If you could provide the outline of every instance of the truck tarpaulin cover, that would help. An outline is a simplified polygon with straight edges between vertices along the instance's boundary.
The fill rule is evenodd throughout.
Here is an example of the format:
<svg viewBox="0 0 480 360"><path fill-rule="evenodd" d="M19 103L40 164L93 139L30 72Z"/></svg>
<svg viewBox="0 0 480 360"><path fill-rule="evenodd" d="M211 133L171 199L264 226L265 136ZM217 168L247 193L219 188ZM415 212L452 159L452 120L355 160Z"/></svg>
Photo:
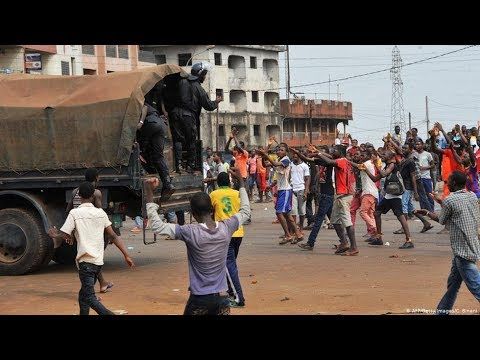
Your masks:
<svg viewBox="0 0 480 360"><path fill-rule="evenodd" d="M107 75L61 76L35 75L0 75L0 171L49 170L63 168L103 167L124 165L128 164L145 95L164 77L176 73L185 74L179 66L166 64L132 71L111 73Z"/></svg>

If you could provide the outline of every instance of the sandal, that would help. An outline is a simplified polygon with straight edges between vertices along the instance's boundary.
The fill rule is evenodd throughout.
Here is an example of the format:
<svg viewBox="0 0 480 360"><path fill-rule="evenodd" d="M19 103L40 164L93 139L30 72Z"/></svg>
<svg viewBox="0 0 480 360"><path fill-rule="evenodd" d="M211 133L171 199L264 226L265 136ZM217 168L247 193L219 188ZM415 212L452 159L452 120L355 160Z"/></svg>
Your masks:
<svg viewBox="0 0 480 360"><path fill-rule="evenodd" d="M113 283L109 282L108 282L106 287L105 288L101 288L100 293L105 293L109 292L109 291L114 285Z"/></svg>
<svg viewBox="0 0 480 360"><path fill-rule="evenodd" d="M344 247L340 246L337 246L337 250L335 252L336 256L337 255L341 254L349 250L351 248L348 245Z"/></svg>
<svg viewBox="0 0 480 360"><path fill-rule="evenodd" d="M433 228L433 224L432 226L431 224L427 227L424 226L420 232L420 233L424 233Z"/></svg>
<svg viewBox="0 0 480 360"><path fill-rule="evenodd" d="M394 234L405 234L403 228L398 230L397 230L392 233Z"/></svg>
<svg viewBox="0 0 480 360"><path fill-rule="evenodd" d="M295 238L295 239L291 241L291 244L296 244L300 242L304 241L304 240L303 236L299 238Z"/></svg>
<svg viewBox="0 0 480 360"><path fill-rule="evenodd" d="M357 256L359 254L359 250L355 250L353 251L347 251L341 254L341 256Z"/></svg>
<svg viewBox="0 0 480 360"><path fill-rule="evenodd" d="M279 242L279 245L283 245L289 243L290 241L291 243L293 239L292 237L288 238L285 237L284 239Z"/></svg>

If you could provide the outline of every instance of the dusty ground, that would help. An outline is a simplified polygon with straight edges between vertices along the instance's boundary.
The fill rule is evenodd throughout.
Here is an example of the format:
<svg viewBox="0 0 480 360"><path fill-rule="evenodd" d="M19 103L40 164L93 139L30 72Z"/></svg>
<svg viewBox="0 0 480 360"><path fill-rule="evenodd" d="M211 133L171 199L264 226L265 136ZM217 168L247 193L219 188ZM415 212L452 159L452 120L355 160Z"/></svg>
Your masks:
<svg viewBox="0 0 480 360"><path fill-rule="evenodd" d="M362 237L365 232L365 224L359 219L356 232L360 249L359 257L345 257L333 255L332 245L336 243L335 231L322 229L313 252L305 252L295 245L278 246L280 226L272 224L273 216L272 203L264 204L253 204L253 223L246 227L246 236L240 250L239 261L241 280L246 299L246 307L242 309L231 309L233 314L359 314L409 313L409 309L433 310L443 294L450 268L451 254L448 236L435 234L442 228L437 224L428 234L420 234L421 222L409 221L416 248L409 250L398 250L404 237L391 233L400 226L391 214L384 218L384 240L391 244L380 248L367 246ZM128 231L133 223L127 222L123 231L123 239L133 255L137 267L133 270L128 269L116 248L111 246L106 250L104 272L108 280L114 282L113 292L100 295L104 304L112 310L125 309L130 314L182 314L188 294L188 280L185 244L177 241L162 241L157 244L144 246L140 235L133 235ZM51 263L47 268L32 275L0 278L0 314L58 314L71 315L78 312L77 296L80 285L75 267L61 266ZM457 300L456 307L462 314L462 309L480 312L480 305L463 285Z"/></svg>

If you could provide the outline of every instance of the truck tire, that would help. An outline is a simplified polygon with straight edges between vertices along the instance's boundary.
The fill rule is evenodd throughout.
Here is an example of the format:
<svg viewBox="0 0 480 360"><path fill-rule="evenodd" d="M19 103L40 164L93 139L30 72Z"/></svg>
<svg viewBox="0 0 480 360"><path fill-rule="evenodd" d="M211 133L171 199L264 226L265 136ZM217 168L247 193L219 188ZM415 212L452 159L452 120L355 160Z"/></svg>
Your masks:
<svg viewBox="0 0 480 360"><path fill-rule="evenodd" d="M66 265L71 265L75 264L75 260L77 253L77 247L75 242L73 245L69 245L64 242L63 242L61 246L56 249L52 260L59 264Z"/></svg>
<svg viewBox="0 0 480 360"><path fill-rule="evenodd" d="M35 271L42 266L49 247L52 241L45 232L42 223L38 216L28 210L17 208L0 210L0 275L20 275Z"/></svg>
<svg viewBox="0 0 480 360"><path fill-rule="evenodd" d="M43 261L42 262L42 267L45 266L47 266L53 259L55 252L53 241L49 236L48 238L49 242L48 243L47 250Z"/></svg>

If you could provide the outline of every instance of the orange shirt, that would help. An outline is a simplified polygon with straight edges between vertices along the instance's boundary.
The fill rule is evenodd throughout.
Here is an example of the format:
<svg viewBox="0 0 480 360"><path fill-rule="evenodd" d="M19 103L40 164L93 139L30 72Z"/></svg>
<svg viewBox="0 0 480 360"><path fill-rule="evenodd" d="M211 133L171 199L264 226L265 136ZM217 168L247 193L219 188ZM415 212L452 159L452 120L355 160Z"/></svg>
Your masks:
<svg viewBox="0 0 480 360"><path fill-rule="evenodd" d="M266 174L266 167L263 166L263 159L261 157L257 157L257 172L261 174Z"/></svg>
<svg viewBox="0 0 480 360"><path fill-rule="evenodd" d="M348 194L349 192L347 187L348 167L348 160L345 158L340 158L336 160L335 161L337 165L335 169L335 181L336 193L339 195L344 194Z"/></svg>
<svg viewBox="0 0 480 360"><path fill-rule="evenodd" d="M445 149L443 154L442 161L442 178L444 181L443 194L444 198L449 195L450 192L446 183L449 176L453 171L458 170L463 171L463 166L456 161L453 154L451 149Z"/></svg>
<svg viewBox="0 0 480 360"><path fill-rule="evenodd" d="M235 167L240 169L241 176L246 179L248 176L247 164L249 155L247 151L243 149L243 154L242 152L238 152L235 150L233 150L233 154L235 158Z"/></svg>

